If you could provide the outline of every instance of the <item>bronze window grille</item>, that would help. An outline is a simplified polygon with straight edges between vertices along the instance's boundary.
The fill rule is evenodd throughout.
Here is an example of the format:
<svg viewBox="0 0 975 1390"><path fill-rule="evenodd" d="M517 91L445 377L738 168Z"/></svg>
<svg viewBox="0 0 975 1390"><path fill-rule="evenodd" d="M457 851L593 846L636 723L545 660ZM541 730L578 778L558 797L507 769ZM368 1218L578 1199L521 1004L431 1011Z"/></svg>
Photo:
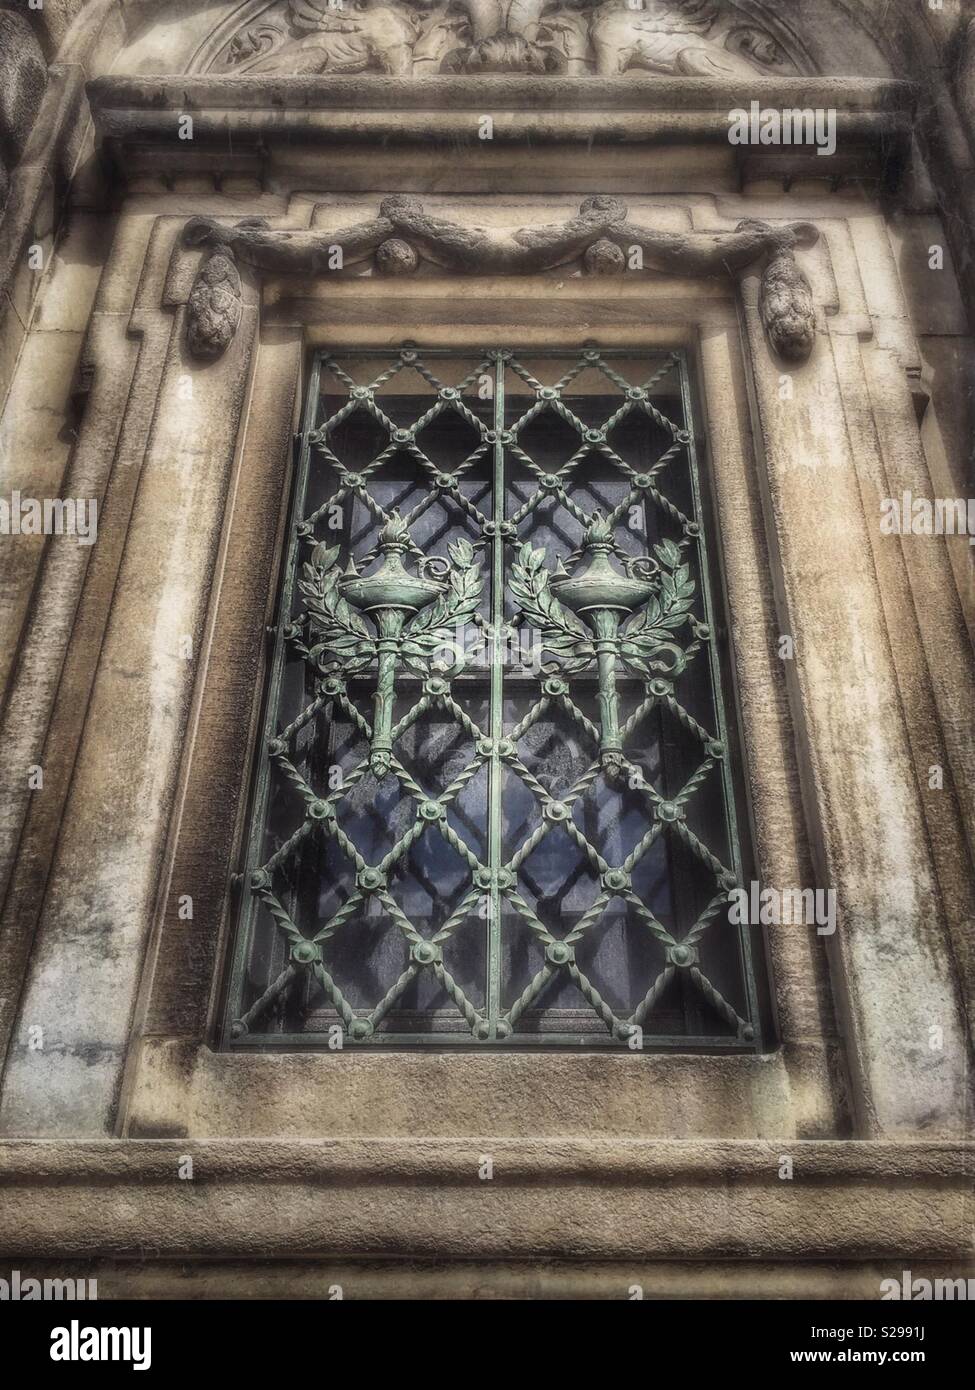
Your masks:
<svg viewBox="0 0 975 1390"><path fill-rule="evenodd" d="M264 721L237 890L241 900L227 989L223 1040L228 1047L525 1046L751 1051L761 1047L759 955L749 930L728 922L729 892L744 880L734 728L727 713L688 367L682 354L589 348L571 353L491 349L478 356L408 346L398 350L319 353L312 366L269 662Z"/></svg>

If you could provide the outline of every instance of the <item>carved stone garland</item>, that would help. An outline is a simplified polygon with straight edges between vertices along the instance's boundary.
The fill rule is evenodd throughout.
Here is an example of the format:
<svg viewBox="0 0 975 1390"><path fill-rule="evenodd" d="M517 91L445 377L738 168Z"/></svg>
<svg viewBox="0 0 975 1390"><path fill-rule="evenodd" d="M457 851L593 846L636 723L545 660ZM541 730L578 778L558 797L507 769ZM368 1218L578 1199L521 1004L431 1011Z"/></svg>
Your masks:
<svg viewBox="0 0 975 1390"><path fill-rule="evenodd" d="M428 216L418 198L392 194L381 202L378 217L335 232L277 229L256 217L227 226L207 217L190 218L183 231L184 244L210 248L194 282L187 309L187 344L193 356L219 358L232 340L240 317L241 289L237 261L265 274L319 275L370 262L376 274L396 276L416 273L422 260L452 273L484 275L532 275L576 262L589 275L625 275L634 247L639 249L643 270L697 277L734 276L765 257L758 308L769 341L776 354L792 364L807 361L815 338L815 313L810 284L795 258L795 247L814 245L820 233L811 223L795 222L775 226L753 219L742 220L733 232L669 232L629 223L626 205L609 196L587 196L578 215L562 223L500 231Z"/></svg>

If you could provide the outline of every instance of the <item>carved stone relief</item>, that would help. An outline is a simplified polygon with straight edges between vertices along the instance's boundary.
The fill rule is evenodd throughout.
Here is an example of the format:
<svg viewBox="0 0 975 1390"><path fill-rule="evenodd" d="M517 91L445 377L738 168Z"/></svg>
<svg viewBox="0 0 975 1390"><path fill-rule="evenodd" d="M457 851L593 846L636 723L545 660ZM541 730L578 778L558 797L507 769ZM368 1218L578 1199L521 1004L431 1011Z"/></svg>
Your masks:
<svg viewBox="0 0 975 1390"><path fill-rule="evenodd" d="M187 342L194 356L218 357L232 339L240 310L239 261L262 273L320 275L351 269L383 275L412 275L425 262L445 272L485 275L532 275L577 262L581 274L622 275L635 263L643 270L692 276L733 276L764 258L759 310L770 344L781 357L796 364L807 360L815 337L815 311L809 282L795 259L795 247L815 244L820 233L811 223L795 222L775 226L753 219L741 221L733 232L669 232L629 222L627 206L611 196L587 196L578 214L562 223L497 230L430 216L416 197L392 194L382 200L377 217L337 231L275 229L257 217L228 226L208 217L192 217L183 230L184 244L209 247L209 255L198 271L188 305Z"/></svg>
<svg viewBox="0 0 975 1390"><path fill-rule="evenodd" d="M626 74L729 77L761 74L796 75L798 67L779 41L735 6L734 0L252 0L197 53L193 68L221 75L266 74L278 75L383 73L396 76L421 76L442 73L520 73L615 76Z"/></svg>
<svg viewBox="0 0 975 1390"><path fill-rule="evenodd" d="M196 275L188 303L187 330L187 344L193 356L206 359L215 359L222 355L232 340L239 324L242 304L242 287L233 249L216 238L200 236L200 244L207 243L209 250ZM188 228L184 230L184 241L193 245L193 231Z"/></svg>

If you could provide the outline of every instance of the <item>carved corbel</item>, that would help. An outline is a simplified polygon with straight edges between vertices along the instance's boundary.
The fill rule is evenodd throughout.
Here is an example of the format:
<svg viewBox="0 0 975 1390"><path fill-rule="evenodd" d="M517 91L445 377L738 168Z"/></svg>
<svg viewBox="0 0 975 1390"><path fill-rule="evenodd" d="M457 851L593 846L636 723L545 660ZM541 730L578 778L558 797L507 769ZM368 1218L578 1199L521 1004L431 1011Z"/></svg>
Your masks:
<svg viewBox="0 0 975 1390"><path fill-rule="evenodd" d="M802 223L776 230L761 222L745 221L739 224L739 230L754 227L768 241L768 257L761 278L758 308L765 333L773 349L786 361L801 364L808 360L815 340L815 308L810 283L796 260L795 245L810 245L818 241L818 230L810 224Z"/></svg>
<svg viewBox="0 0 975 1390"><path fill-rule="evenodd" d="M796 246L812 246L819 240L819 230L809 222L796 222L775 226L756 219L745 219L730 233L665 233L628 223L610 233L611 241L619 247L639 246L645 268L694 276L710 276L722 272L735 277L765 257L760 287L759 312L769 344L785 360L799 365L809 358L815 338L815 311L811 287L795 256ZM621 251L618 262L613 263L604 250L592 268L598 273L610 273L625 260Z"/></svg>
<svg viewBox="0 0 975 1390"><path fill-rule="evenodd" d="M218 225L207 220L205 228L199 225L205 219L194 219L184 227L183 240L186 245L209 244L209 251L198 269L187 303L187 344L192 356L213 361L220 357L233 339L240 321L242 301L242 286L233 248L228 241L220 240Z"/></svg>
<svg viewBox="0 0 975 1390"><path fill-rule="evenodd" d="M318 274L371 261L379 275L409 275L424 261L453 273L489 275L535 275L576 261L586 274L627 274L628 252L638 246L643 270L697 277L735 276L764 258L758 309L771 347L786 360L798 364L808 359L815 337L815 312L809 282L796 261L795 247L813 245L820 234L811 223L773 225L748 218L730 232L667 232L629 222L627 206L611 196L586 197L577 215L561 223L505 230L489 229L430 216L416 197L394 194L381 201L378 217L332 233L271 228L261 219L247 219L230 228L206 217L193 218L183 231L186 244L210 246L210 254L199 270L188 305L188 343L195 356L218 357L232 338L241 312L238 260L265 274Z"/></svg>

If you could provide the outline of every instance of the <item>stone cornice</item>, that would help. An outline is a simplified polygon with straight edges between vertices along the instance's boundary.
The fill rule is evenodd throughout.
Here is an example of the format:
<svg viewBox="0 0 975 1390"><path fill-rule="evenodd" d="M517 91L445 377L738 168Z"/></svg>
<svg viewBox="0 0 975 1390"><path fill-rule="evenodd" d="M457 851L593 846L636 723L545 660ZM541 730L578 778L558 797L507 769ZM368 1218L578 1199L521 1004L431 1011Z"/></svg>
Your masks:
<svg viewBox="0 0 975 1390"><path fill-rule="evenodd" d="M490 1152L512 1183L543 1186L554 1176L566 1181L622 1179L639 1186L693 1179L764 1186L786 1150L806 1181L823 1183L857 1180L890 1186L942 1182L975 1197L975 1141L805 1140L673 1140L576 1137L528 1139L474 1135L468 1139L400 1138L160 1140L115 1139L77 1140L0 1138L0 1188L110 1182L121 1186L169 1180L180 1155L191 1154L207 1165L200 1178L232 1185L251 1182L329 1184L341 1178L360 1182L408 1180L439 1187L454 1183L472 1187L481 1181L469 1155Z"/></svg>
<svg viewBox="0 0 975 1390"><path fill-rule="evenodd" d="M567 114L601 112L638 113L646 119L646 135L672 128L672 122L681 121L691 131L727 139L727 113L743 103L743 82L709 78L656 78L650 81L594 78L537 78L521 75L447 76L403 79L368 75L352 77L100 77L88 83L88 94L97 129L103 135L171 130L160 123L174 112L212 113L214 124L227 125L230 112L242 124L250 115L278 131L304 122L315 112L387 112L398 120L402 112L516 112L526 118L530 113L563 112ZM747 97L768 108L835 108L840 131L868 133L912 112L916 91L911 83L898 80L809 77L755 77L747 83Z"/></svg>
<svg viewBox="0 0 975 1390"><path fill-rule="evenodd" d="M747 101L756 100L764 110L824 109L836 111L837 150L831 159L818 158L810 146L734 146L729 143L729 116L745 99L743 84L718 79L650 80L505 76L446 76L400 79L369 74L355 77L132 78L103 76L87 85L96 134L121 176L137 172L176 177L187 169L220 177L231 170L266 176L309 153L338 146L470 150L480 159L504 153L570 147L725 148L744 170L756 161L776 164L785 178L853 179L892 183L907 151L915 117L916 89L908 82L875 79L755 78L747 84ZM193 141L177 139L179 116L193 116ZM482 138L485 115L492 120L491 140Z"/></svg>
<svg viewBox="0 0 975 1390"><path fill-rule="evenodd" d="M532 1141L473 1137L468 1140L176 1141L0 1141L0 1252L12 1256L175 1255L386 1254L478 1257L556 1255L616 1258L718 1258L748 1253L753 1258L971 1259L972 1146L952 1143L824 1142L676 1142L579 1139ZM193 1157L193 1180L178 1179L182 1156ZM483 1181L478 1171L487 1153L493 1161L493 1180ZM778 1176L783 1152L793 1160L792 1180Z"/></svg>

